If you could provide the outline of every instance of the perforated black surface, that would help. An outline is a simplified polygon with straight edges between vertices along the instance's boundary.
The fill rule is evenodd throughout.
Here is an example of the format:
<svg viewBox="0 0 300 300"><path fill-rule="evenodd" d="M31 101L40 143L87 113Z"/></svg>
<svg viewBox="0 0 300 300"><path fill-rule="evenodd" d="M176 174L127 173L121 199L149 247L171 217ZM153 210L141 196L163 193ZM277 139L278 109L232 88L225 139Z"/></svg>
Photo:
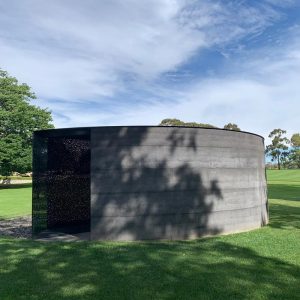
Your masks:
<svg viewBox="0 0 300 300"><path fill-rule="evenodd" d="M89 231L90 227L90 137L88 133L84 135L71 132L67 135L63 132L64 136L52 136L50 131L49 135L43 134L35 134L34 141L33 184L33 233L38 233L43 230L48 229L56 229L60 231L71 232Z"/></svg>

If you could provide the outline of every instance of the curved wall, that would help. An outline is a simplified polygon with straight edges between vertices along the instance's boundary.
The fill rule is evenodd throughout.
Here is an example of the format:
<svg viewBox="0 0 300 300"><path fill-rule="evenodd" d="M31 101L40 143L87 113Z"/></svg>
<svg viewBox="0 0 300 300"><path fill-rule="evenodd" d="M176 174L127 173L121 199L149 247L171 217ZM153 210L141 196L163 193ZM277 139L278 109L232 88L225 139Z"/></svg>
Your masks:
<svg viewBox="0 0 300 300"><path fill-rule="evenodd" d="M90 202L90 239L125 240L158 239L188 239L206 235L242 231L260 227L268 222L268 217L264 158L264 142L262 137L249 133L215 129L172 127L134 127L96 127L81 129L76 129L77 139L82 129L85 140L89 138L90 155L84 155L90 159L90 191L85 196ZM53 203L53 198L49 193L54 188L44 190L41 194L47 195L47 199L37 196L42 180L38 181L38 172L34 172L34 185L33 208L33 219L41 210L36 203ZM72 136L75 129L37 131L35 139L40 145L46 136ZM39 147L35 146L34 157L42 156ZM51 211L48 205L46 216L51 220ZM48 177L47 165L43 173L44 178ZM77 148L76 156L77 164L80 151ZM76 197L72 197L74 203L69 202L70 208L76 201ZM47 153L48 165L52 164ZM63 184L68 187L68 180ZM38 165L39 157L34 165Z"/></svg>
<svg viewBox="0 0 300 300"><path fill-rule="evenodd" d="M205 235L241 231L259 227L268 222L263 138L249 133L201 128L157 127L112 127L108 128L91 128L91 239L131 240L140 239L187 239Z"/></svg>

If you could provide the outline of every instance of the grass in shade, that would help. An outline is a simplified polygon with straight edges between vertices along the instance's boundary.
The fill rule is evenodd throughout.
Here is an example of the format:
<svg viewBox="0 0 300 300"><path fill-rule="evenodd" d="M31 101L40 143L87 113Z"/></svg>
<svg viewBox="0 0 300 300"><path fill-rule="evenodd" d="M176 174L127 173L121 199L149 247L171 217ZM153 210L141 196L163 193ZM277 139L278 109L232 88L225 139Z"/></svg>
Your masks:
<svg viewBox="0 0 300 300"><path fill-rule="evenodd" d="M75 243L53 242L49 243L0 237L0 299L281 299L300 299L300 171L293 172L277 171L268 172L270 202L270 224L263 228L244 233L187 241L159 242L133 242L129 243L111 242L79 242ZM25 194L19 193L14 189L9 189L7 194L12 193L11 200L17 204Z"/></svg>

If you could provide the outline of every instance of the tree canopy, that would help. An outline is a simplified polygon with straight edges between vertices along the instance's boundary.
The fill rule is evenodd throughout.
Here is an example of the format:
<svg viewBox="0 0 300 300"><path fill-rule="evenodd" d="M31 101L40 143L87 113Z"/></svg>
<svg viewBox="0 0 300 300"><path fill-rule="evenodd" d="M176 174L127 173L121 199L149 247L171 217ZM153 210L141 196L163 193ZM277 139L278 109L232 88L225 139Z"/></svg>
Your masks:
<svg viewBox="0 0 300 300"><path fill-rule="evenodd" d="M12 77L6 72L0 69L0 175L10 175L12 171L24 173L23 172L31 171L32 157L32 134L34 130L53 128L52 122L51 112L34 105L30 104L31 100L36 98L35 95L27 84L20 84L16 78Z"/></svg>
<svg viewBox="0 0 300 300"><path fill-rule="evenodd" d="M292 166L295 165L295 167L300 168L300 134L298 133L296 133L292 135L291 140L291 144L292 148L290 152L289 159L289 160L292 164Z"/></svg>
<svg viewBox="0 0 300 300"><path fill-rule="evenodd" d="M300 133L297 133L293 134L291 138L291 142L292 146L296 148L300 148Z"/></svg>
<svg viewBox="0 0 300 300"><path fill-rule="evenodd" d="M198 127L213 128L217 128L216 126L209 124L200 123L192 122L185 122L178 119L173 118L168 118L162 120L159 125L162 126L175 126Z"/></svg>
<svg viewBox="0 0 300 300"><path fill-rule="evenodd" d="M276 161L277 162L278 170L279 168L280 170L282 161L289 155L288 148L289 141L287 137L285 137L286 131L281 129L274 129L269 135L268 137L272 139L270 145L267 145L266 150L266 154L271 156L272 161Z"/></svg>
<svg viewBox="0 0 300 300"><path fill-rule="evenodd" d="M210 124L193 122L185 122L175 118L166 118L161 121L159 125L162 126L173 126L192 127L196 127L213 128L217 128L219 127ZM229 123L225 125L224 124L224 129L239 131L241 130L236 123Z"/></svg>
<svg viewBox="0 0 300 300"><path fill-rule="evenodd" d="M233 123L229 123L225 125L224 124L224 129L239 131L241 130L238 126L237 124Z"/></svg>

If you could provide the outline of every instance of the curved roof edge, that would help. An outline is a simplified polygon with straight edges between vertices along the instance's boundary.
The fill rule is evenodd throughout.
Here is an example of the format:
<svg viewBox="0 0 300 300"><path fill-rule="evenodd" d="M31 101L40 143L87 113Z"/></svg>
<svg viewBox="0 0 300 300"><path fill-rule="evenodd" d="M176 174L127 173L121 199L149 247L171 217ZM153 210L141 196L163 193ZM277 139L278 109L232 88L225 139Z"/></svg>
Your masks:
<svg viewBox="0 0 300 300"><path fill-rule="evenodd" d="M34 131L34 133L44 132L48 132L60 130L88 130L94 128L114 128L129 127L134 128L132 127L151 128L181 128L200 129L213 130L226 131L240 133L253 135L262 138L263 140L266 139L262 136L258 134L250 132L244 131L239 131L221 128L198 127L188 126L172 126L152 125L119 125L117 126L100 126L80 127L59 128L48 129L38 130Z"/></svg>

